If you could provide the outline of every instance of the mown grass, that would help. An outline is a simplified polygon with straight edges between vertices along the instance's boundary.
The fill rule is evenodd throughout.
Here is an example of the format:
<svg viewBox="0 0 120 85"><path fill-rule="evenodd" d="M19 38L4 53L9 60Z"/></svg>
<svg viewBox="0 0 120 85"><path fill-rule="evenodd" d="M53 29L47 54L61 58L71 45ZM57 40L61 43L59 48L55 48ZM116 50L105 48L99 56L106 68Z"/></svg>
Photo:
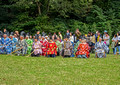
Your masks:
<svg viewBox="0 0 120 85"><path fill-rule="evenodd" d="M120 85L120 58L119 54L118 56L111 54L107 55L107 58L104 58L100 59L94 58L94 54L93 53L89 59L65 58L59 57L54 58L38 57L29 57L29 58L22 56L12 56L0 55L0 85Z"/></svg>

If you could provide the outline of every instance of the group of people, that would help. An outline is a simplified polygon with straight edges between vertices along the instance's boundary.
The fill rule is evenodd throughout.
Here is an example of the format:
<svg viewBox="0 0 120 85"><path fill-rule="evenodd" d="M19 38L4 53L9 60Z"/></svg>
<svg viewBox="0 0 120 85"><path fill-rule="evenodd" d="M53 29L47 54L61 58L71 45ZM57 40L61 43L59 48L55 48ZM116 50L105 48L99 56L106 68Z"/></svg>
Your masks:
<svg viewBox="0 0 120 85"><path fill-rule="evenodd" d="M96 31L96 33L89 32L88 34L82 35L78 28L77 31L76 29L75 34L74 34L68 30L64 36L64 38L61 33L60 31L57 36L56 32L55 34L54 32L53 36L50 32L48 35L44 32L43 31L40 35L40 31L36 31L38 32L33 36L28 33L26 33L23 31L19 33L19 31L12 32L8 32L5 28L3 31L0 31L0 54L14 54L18 56L22 55L23 56L27 54L33 56L40 57L38 56L54 57L58 56L69 57L84 58L88 58L90 57L90 53L94 53L95 51L95 57L100 58L106 57L106 54L109 54L110 38L110 37L106 30L104 31L104 35L102 36L99 31ZM118 32L117 35L116 35L112 38L112 42L111 46L113 49L113 53L116 54L117 52L117 47L120 55L120 32Z"/></svg>

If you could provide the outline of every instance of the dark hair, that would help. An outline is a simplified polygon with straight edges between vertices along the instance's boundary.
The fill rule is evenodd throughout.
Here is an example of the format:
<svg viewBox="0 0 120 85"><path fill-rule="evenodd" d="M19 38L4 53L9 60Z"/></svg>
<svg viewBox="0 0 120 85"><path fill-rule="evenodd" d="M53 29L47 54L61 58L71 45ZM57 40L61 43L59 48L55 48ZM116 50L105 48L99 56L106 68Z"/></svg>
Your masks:
<svg viewBox="0 0 120 85"><path fill-rule="evenodd" d="M120 35L120 31L119 30L118 35Z"/></svg>
<svg viewBox="0 0 120 85"><path fill-rule="evenodd" d="M117 37L116 33L114 36Z"/></svg>
<svg viewBox="0 0 120 85"><path fill-rule="evenodd" d="M69 32L72 34L73 36L73 32Z"/></svg>

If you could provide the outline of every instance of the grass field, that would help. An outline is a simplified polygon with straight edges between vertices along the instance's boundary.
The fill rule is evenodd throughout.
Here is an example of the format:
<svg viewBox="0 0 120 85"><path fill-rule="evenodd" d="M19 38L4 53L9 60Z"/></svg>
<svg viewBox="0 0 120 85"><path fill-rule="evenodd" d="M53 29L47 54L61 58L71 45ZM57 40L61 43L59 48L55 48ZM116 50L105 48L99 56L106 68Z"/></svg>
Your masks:
<svg viewBox="0 0 120 85"><path fill-rule="evenodd" d="M120 85L120 55L116 56L112 54L107 55L107 58L98 59L94 58L94 57L93 53L89 59L65 58L58 57L54 58L36 57L29 57L29 58L22 56L12 56L0 55L0 85Z"/></svg>

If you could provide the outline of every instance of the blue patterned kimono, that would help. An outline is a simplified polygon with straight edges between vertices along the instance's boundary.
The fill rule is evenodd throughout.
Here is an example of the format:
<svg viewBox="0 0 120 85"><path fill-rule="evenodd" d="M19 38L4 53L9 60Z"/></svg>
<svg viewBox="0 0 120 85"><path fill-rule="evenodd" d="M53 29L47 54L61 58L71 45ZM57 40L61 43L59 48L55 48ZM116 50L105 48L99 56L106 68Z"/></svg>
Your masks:
<svg viewBox="0 0 120 85"><path fill-rule="evenodd" d="M99 42L98 41L95 45L95 49L98 57L101 58L104 56L104 53L107 53L109 50L108 46L102 41L101 43Z"/></svg>
<svg viewBox="0 0 120 85"><path fill-rule="evenodd" d="M19 41L15 38L13 38L12 40L11 38L10 47L10 48L12 52L16 50L16 43Z"/></svg>
<svg viewBox="0 0 120 85"><path fill-rule="evenodd" d="M2 46L1 37L0 40L0 55L2 52Z"/></svg>
<svg viewBox="0 0 120 85"><path fill-rule="evenodd" d="M10 44L11 41L10 38L2 38L1 41L2 46L1 47L1 53L4 54L10 54L11 52L10 46L11 42Z"/></svg>
<svg viewBox="0 0 120 85"><path fill-rule="evenodd" d="M20 54L25 55L27 51L26 47L27 49L27 44L25 40L24 39L22 40L18 40L18 42L16 44L16 50L21 48L23 49L16 51L16 52L19 57ZM22 47L23 47L24 48L22 48Z"/></svg>
<svg viewBox="0 0 120 85"><path fill-rule="evenodd" d="M73 49L72 50L71 57L72 57L76 56L74 54L74 43L71 41Z"/></svg>

